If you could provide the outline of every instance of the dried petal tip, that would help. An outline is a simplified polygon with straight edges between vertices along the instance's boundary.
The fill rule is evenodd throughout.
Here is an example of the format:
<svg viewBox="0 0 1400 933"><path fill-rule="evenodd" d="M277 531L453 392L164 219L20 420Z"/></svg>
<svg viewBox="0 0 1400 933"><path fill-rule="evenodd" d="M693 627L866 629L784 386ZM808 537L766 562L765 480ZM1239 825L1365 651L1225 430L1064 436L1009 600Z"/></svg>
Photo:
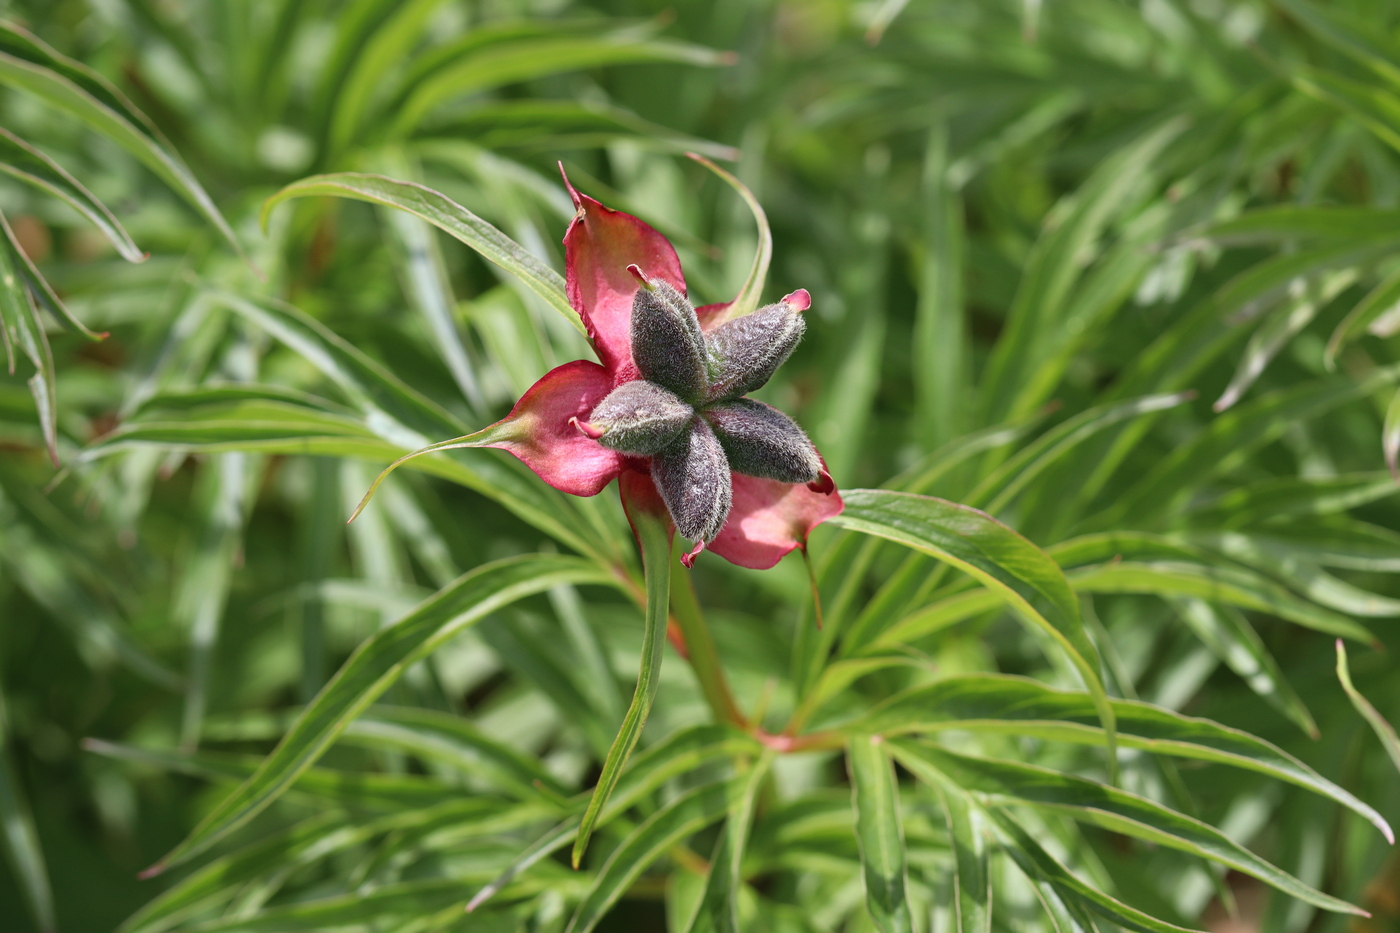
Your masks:
<svg viewBox="0 0 1400 933"><path fill-rule="evenodd" d="M596 440L603 436L604 431L589 422L581 421L576 417L571 417L568 423L585 436L591 439Z"/></svg>
<svg viewBox="0 0 1400 933"><path fill-rule="evenodd" d="M834 491L836 487L834 481L828 471L824 467L820 469L818 479L807 484L808 490L830 496Z"/></svg>
<svg viewBox="0 0 1400 933"><path fill-rule="evenodd" d="M654 287L651 281L640 268L637 264L631 264L627 266L627 271L639 282L641 286L649 291L653 290Z"/></svg>
<svg viewBox="0 0 1400 933"><path fill-rule="evenodd" d="M796 311L805 311L811 308L811 294L805 289L799 289L781 298L782 303L786 304Z"/></svg>
<svg viewBox="0 0 1400 933"><path fill-rule="evenodd" d="M692 568L700 553L704 551L707 545L704 540L699 540L695 545L692 550L681 556L680 560L683 566L688 569Z"/></svg>

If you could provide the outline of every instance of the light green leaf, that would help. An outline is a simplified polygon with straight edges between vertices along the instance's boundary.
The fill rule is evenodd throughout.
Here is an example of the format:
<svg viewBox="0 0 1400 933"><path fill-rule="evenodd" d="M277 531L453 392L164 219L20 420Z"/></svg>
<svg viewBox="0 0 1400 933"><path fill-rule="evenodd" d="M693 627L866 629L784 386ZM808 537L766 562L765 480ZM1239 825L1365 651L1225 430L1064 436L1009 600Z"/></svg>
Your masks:
<svg viewBox="0 0 1400 933"><path fill-rule="evenodd" d="M393 134L406 137L432 111L442 103L495 87L582 69L629 63L666 63L702 66L733 64L733 53L719 52L696 45L659 40L642 40L622 34L610 36L526 36L467 47L456 61L438 61L436 69L414 85L401 104L397 105Z"/></svg>
<svg viewBox="0 0 1400 933"><path fill-rule="evenodd" d="M0 21L0 81L31 93L72 114L135 156L197 209L225 238L242 255L236 236L193 174L149 121L114 87L95 72L80 63L61 55L26 31L11 23Z"/></svg>
<svg viewBox="0 0 1400 933"><path fill-rule="evenodd" d="M900 693L842 727L853 734L890 734L956 729L1025 735L1071 743L1096 744L1103 738L1096 707L1088 695L1054 690L1030 679L1000 675L969 675L952 677ZM1227 764L1269 775L1315 792L1344 805L1374 824L1389 839L1394 839L1390 827L1375 810L1279 748L1257 737L1202 718L1189 717L1144 702L1113 700L1121 745L1156 753Z"/></svg>
<svg viewBox="0 0 1400 933"><path fill-rule="evenodd" d="M18 347L35 371L28 382L38 416L40 428L52 463L58 467L56 377L53 356L42 321L30 291L26 288L21 273L21 257L8 240L0 240L0 328L3 334L9 373L15 373L14 347ZM0 214L0 221L6 234L10 233L8 224Z"/></svg>
<svg viewBox="0 0 1400 933"><path fill-rule="evenodd" d="M750 272L739 292L726 308L706 320L706 329L711 329L729 320L747 315L758 308L772 256L772 235L766 214L755 196L739 179L704 156L696 153L688 153L689 157L707 168L737 192L754 217L758 232L758 244Z"/></svg>
<svg viewBox="0 0 1400 933"><path fill-rule="evenodd" d="M13 870L24 901L37 927L46 933L56 930L54 901L40 840L28 805L24 797L9 751L9 724L4 695L0 692L0 822L3 826L4 852Z"/></svg>
<svg viewBox="0 0 1400 933"><path fill-rule="evenodd" d="M613 905L652 862L668 849L719 819L727 812L732 794L729 782L718 782L701 786L681 795L658 810L625 839L612 854L597 875L569 923L565 933L590 933Z"/></svg>
<svg viewBox="0 0 1400 933"><path fill-rule="evenodd" d="M204 850L264 809L324 752L354 719L397 680L407 668L462 631L509 603L562 583L616 585L616 577L591 562L558 555L528 555L487 564L467 574L410 613L365 641L316 697L254 775L206 816L192 833L149 871L159 872Z"/></svg>
<svg viewBox="0 0 1400 933"><path fill-rule="evenodd" d="M710 861L710 869L698 909L685 933L740 933L738 896L743 885L742 863L760 789L777 754L770 748L766 748L742 777L742 784L730 805L726 821Z"/></svg>
<svg viewBox="0 0 1400 933"><path fill-rule="evenodd" d="M261 215L265 226L270 213L278 204L293 198L317 196L343 197L400 209L426 220L477 251L484 257L519 279L582 333L586 333L579 315L571 308L565 295L563 277L492 225L440 193L421 185L368 174L340 173L308 177L287 186L264 202Z"/></svg>
<svg viewBox="0 0 1400 933"><path fill-rule="evenodd" d="M1039 843L1004 811L994 809L985 812L1009 843L1003 848L1027 875L1048 882L1071 908L1088 909L1127 929L1147 933L1198 933L1188 928L1184 928L1161 920L1129 906L1082 881L1042 847Z"/></svg>
<svg viewBox="0 0 1400 933"><path fill-rule="evenodd" d="M1217 829L1194 818L1173 811L1142 796L1046 768L1014 762L970 757L908 741L890 743L896 759L917 775L940 775L989 804L1025 804L1041 809L1062 812L1080 821L1218 862L1263 881L1292 896L1328 910L1354 914L1364 913L1357 907L1316 890L1250 852Z"/></svg>
<svg viewBox="0 0 1400 933"><path fill-rule="evenodd" d="M657 691L669 616L672 528L669 515L653 513L644 506L628 510L641 547L645 578L645 627L637 685L621 726L605 759L599 779L584 815L571 855L572 864L577 869L604 806L617 786L623 768L640 738Z"/></svg>
<svg viewBox="0 0 1400 933"><path fill-rule="evenodd" d="M943 807L950 839L954 853L954 907L958 933L991 933L993 896L989 857L988 837L990 830L985 814L957 789L940 783L932 785ZM891 744L892 754L903 761L903 742ZM923 776L916 770L910 769L917 776Z"/></svg>
<svg viewBox="0 0 1400 933"><path fill-rule="evenodd" d="M761 753L762 748L755 739L728 725L708 724L679 731L640 753L630 761L598 820L597 826L604 825L639 802L669 780L718 760ZM576 838L584 807L580 801L576 814L556 825L520 854L504 872L474 896L468 906L471 911L497 893L521 872Z"/></svg>
<svg viewBox="0 0 1400 933"><path fill-rule="evenodd" d="M104 234L123 258L132 262L143 262L147 255L138 248L110 210L73 176L43 153L0 126L0 171L64 201L81 214Z"/></svg>
<svg viewBox="0 0 1400 933"><path fill-rule="evenodd" d="M1351 703L1372 728L1395 767L1400 771L1400 738L1393 727L1380 713L1354 686L1351 679L1345 647L1342 639L1336 641L1337 661L1337 676Z"/></svg>
<svg viewBox="0 0 1400 933"><path fill-rule="evenodd" d="M996 592L1023 618L1052 637L1072 663L1093 697L1104 727L1111 772L1116 770L1114 715L1099 676L1099 656L1084 630L1078 600L1060 568L1049 556L1004 524L977 510L938 499L888 491L857 489L843 493L847 509L830 523L901 543L962 569ZM1044 615L1031 603L1038 598L1047 607Z"/></svg>
<svg viewBox="0 0 1400 933"><path fill-rule="evenodd" d="M1316 630L1369 644L1376 640L1370 631L1347 616L1315 605L1300 598L1279 585L1243 568L1231 566L1214 566L1176 561L1119 561L1071 572L1070 578L1077 591L1096 593L1145 593L1163 596L1192 596L1214 602L1221 602L1274 615Z"/></svg>
<svg viewBox="0 0 1400 933"><path fill-rule="evenodd" d="M856 818L856 834L860 849L865 884L867 908L878 929L884 933L912 933L913 921L907 897L908 877L903 830L899 810L899 793L894 771L883 747L884 740L878 736L852 735L848 742L847 759L852 789L852 804Z"/></svg>
<svg viewBox="0 0 1400 933"><path fill-rule="evenodd" d="M1257 633L1240 611L1229 605L1217 606L1200 599L1187 598L1173 601L1179 615L1211 652L1240 677L1256 693L1294 722L1311 738L1320 738L1320 733L1307 707L1288 682L1284 673Z"/></svg>
<svg viewBox="0 0 1400 933"><path fill-rule="evenodd" d="M1336 327L1328 341L1323 360L1329 370L1334 368L1336 356L1345 345L1366 332L1379 336L1388 336L1393 333L1397 314L1400 309L1400 270L1396 270L1385 278L1366 294ZM1392 221L1400 224L1400 217Z"/></svg>

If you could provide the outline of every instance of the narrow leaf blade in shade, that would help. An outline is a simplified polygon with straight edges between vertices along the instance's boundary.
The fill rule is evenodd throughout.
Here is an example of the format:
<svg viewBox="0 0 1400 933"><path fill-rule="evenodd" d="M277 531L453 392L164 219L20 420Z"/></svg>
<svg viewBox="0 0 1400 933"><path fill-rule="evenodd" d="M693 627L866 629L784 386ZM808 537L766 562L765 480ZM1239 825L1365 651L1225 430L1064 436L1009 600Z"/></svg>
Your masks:
<svg viewBox="0 0 1400 933"><path fill-rule="evenodd" d="M989 802L1023 804L1043 810L1067 814L1073 819L1217 862L1258 879L1298 899L1335 912L1359 914L1363 911L1343 900L1322 893L1246 849L1214 827L1141 796L1047 768L1019 763L964 755L905 740L890 743L898 761L916 774L944 775L949 781Z"/></svg>
<svg viewBox="0 0 1400 933"><path fill-rule="evenodd" d="M476 568L361 644L308 707L304 709L286 735L248 780L210 812L194 831L146 874L156 874L203 851L263 810L315 762L355 718L397 681L407 668L462 631L506 605L562 583L616 585L616 576L592 562L568 556L540 554L505 559Z"/></svg>
<svg viewBox="0 0 1400 933"><path fill-rule="evenodd" d="M993 899L988 840L989 829L985 815L966 796L955 788L942 785L933 785L943 807L949 835L954 852L954 907L958 933L991 933Z"/></svg>
<svg viewBox="0 0 1400 933"><path fill-rule="evenodd" d="M336 173L309 177L288 185L265 201L261 212L264 225L270 213L278 204L294 198L317 196L345 197L403 210L435 225L519 279L574 326L581 333L585 333L583 322L568 303L562 276L494 226L437 191L415 183L396 180L377 175L356 173Z"/></svg>
<svg viewBox="0 0 1400 933"><path fill-rule="evenodd" d="M604 806L618 784L623 768L640 738L659 685L660 669L666 637L669 606L672 538L669 516L643 508L633 508L628 511L641 546L645 580L645 626L637 684L622 724L605 759L598 781L583 818L571 855L572 865L578 867Z"/></svg>
<svg viewBox="0 0 1400 933"><path fill-rule="evenodd" d="M1395 767L1400 771L1400 738L1393 727L1367 699L1356 689L1351 680L1346 651L1343 641L1339 638L1336 643L1337 659L1337 675L1342 686L1352 704L1372 728L1379 739Z"/></svg>
<svg viewBox="0 0 1400 933"><path fill-rule="evenodd" d="M243 256L242 248L231 228L198 180L154 128L150 121L100 75L78 62L60 55L29 33L11 23L0 21L0 81L28 92L70 113L132 154L185 199Z"/></svg>
<svg viewBox="0 0 1400 933"><path fill-rule="evenodd" d="M692 727L675 733L639 754L630 761L596 824L604 825L676 776L694 771L709 763L741 756L760 755L763 749L756 740L736 728L717 723ZM553 827L528 847L495 879L475 894L467 906L472 911L500 891L520 873L576 838L584 807L579 805L575 814Z"/></svg>
<svg viewBox="0 0 1400 933"><path fill-rule="evenodd" d="M856 834L861 856L868 912L881 933L913 933L912 915L907 898L908 878L904 839L899 810L899 793L893 768L884 748L884 739L873 735L852 735L848 742L847 757L856 822Z"/></svg>
<svg viewBox="0 0 1400 933"><path fill-rule="evenodd" d="M1385 415L1382 432L1382 446L1384 458L1394 480L1400 483L1400 389L1391 398Z"/></svg>
<svg viewBox="0 0 1400 933"><path fill-rule="evenodd" d="M28 805L24 797L8 749L8 715L3 694L0 692L0 821L3 825L3 838L6 856L13 869L24 900L38 928L45 933L56 930L54 901L40 840Z"/></svg>
<svg viewBox="0 0 1400 933"><path fill-rule="evenodd" d="M622 842L607 860L588 890L564 933L590 933L647 867L667 850L722 817L727 812L732 794L729 782L717 782L698 787L676 798L655 812Z"/></svg>
<svg viewBox="0 0 1400 933"><path fill-rule="evenodd" d="M1335 367L1336 356L1346 344L1367 332L1377 336L1390 336L1400 324L1400 270L1396 270L1385 278L1363 297L1336 327L1328 342L1324 355L1324 362L1329 370Z"/></svg>
<svg viewBox="0 0 1400 933"><path fill-rule="evenodd" d="M8 241L0 240L0 327L3 331L9 373L15 373L15 347L20 350L34 370L27 382L34 400L41 432L52 463L58 467L57 429L56 372L51 348L34 300L20 273L20 256Z"/></svg>
<svg viewBox="0 0 1400 933"><path fill-rule="evenodd" d="M1179 616L1211 652L1239 676L1256 693L1294 722L1311 738L1321 737L1318 728L1307 706L1288 681L1282 669L1243 613L1229 605L1218 606L1200 599L1188 598L1172 601Z"/></svg>
<svg viewBox="0 0 1400 933"><path fill-rule="evenodd" d="M979 510L934 498L882 490L857 489L843 493L847 509L830 523L888 539L919 550L962 569L999 594L1023 618L1051 636L1072 663L1092 697L1104 730L1110 772L1117 773L1114 714L1101 680L1099 655L1085 632L1077 597L1057 564L1046 553L1007 526ZM1038 599L1047 607L1043 614L1031 602Z"/></svg>
<svg viewBox="0 0 1400 933"><path fill-rule="evenodd" d="M1092 699L1083 693L1059 691L1027 678L988 674L953 676L899 693L844 726L844 732L869 734L929 733L958 729L1030 736L1056 741L1098 745L1102 731ZM1262 739L1206 719L1185 716L1170 710L1139 701L1113 700L1121 745L1160 754L1221 763L1263 773L1323 795L1351 809L1377 827L1388 840L1395 838L1389 824L1374 809L1278 747Z"/></svg>
<svg viewBox="0 0 1400 933"><path fill-rule="evenodd" d="M61 166L43 153L0 126L0 171L14 178L62 200L80 213L104 235L123 258L132 262L142 262L147 256L135 244L112 212L84 186Z"/></svg>
<svg viewBox="0 0 1400 933"><path fill-rule="evenodd" d="M685 933L740 933L739 918L739 893L743 885L742 864L759 791L777 754L771 749L766 749L742 776L739 788L730 803L727 818L710 862L710 870L698 909Z"/></svg>
<svg viewBox="0 0 1400 933"><path fill-rule="evenodd" d="M749 314L758 308L772 256L772 234L766 214L758 200L744 183L703 155L692 152L687 156L709 169L738 193L754 217L758 233L758 243L754 259L748 276L736 297L716 315L706 317L702 322L708 330L729 320Z"/></svg>
<svg viewBox="0 0 1400 933"><path fill-rule="evenodd" d="M1132 907L1082 881L1041 846L1038 841L1007 813L999 809L988 809L988 816L1008 842L1003 848L1029 877L1041 879L1048 883L1068 902L1098 914L1126 929L1147 933L1199 933L1191 928L1182 927L1159 919Z"/></svg>

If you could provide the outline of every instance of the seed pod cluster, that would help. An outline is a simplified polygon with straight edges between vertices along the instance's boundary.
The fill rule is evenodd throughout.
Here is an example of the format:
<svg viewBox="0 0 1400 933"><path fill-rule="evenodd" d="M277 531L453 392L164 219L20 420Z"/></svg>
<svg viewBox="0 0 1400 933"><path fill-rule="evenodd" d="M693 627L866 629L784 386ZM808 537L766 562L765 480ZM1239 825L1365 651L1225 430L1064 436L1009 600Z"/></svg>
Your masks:
<svg viewBox="0 0 1400 933"><path fill-rule="evenodd" d="M665 281L648 279L635 265L628 269L642 283L633 300L631 320L631 352L641 378L618 386L594 408L587 421L576 421L578 429L605 446L631 456L649 458L651 474L680 534L698 543L684 561L688 564L724 528L732 503L732 473L804 485L829 494L834 488L811 441L792 419L772 407L742 396L763 386L793 351L805 331L806 292L799 292L785 300L719 326L705 335L692 305L684 295Z"/></svg>

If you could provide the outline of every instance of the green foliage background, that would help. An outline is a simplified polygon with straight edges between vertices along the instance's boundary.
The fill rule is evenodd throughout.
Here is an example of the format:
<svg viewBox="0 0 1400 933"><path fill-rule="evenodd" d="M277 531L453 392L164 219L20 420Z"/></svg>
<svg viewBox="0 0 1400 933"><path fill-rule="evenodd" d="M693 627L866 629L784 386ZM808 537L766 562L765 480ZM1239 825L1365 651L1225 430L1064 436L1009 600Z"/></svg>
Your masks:
<svg viewBox="0 0 1400 933"><path fill-rule="evenodd" d="M1080 930L1205 928L1304 931L1400 929L1400 863L1362 811L1400 820L1397 748L1400 532L1391 467L1400 444L1400 8L1383 0L1022 0L570 2L566 0L15 0L0 3L0 209L9 224L0 312L14 373L0 382L0 796L9 871L0 872L0 917L6 930L587 930ZM688 639L708 631L738 712L730 717L714 678L669 650L643 739L576 873L559 853L532 863L469 916L462 906L540 840L568 841L632 695L643 641L643 571L615 496L568 500L498 451L460 450L395 474L355 525L342 524L380 467L407 450L490 424L548 367L590 354L556 301L404 211L342 198L294 199L258 222L263 200L312 173L372 173L424 183L480 216L556 271L571 207L553 168L562 159L579 189L644 218L674 240L697 301L727 300L744 284L762 230L735 191L684 152L725 163L762 203L774 241L765 299L805 286L815 296L806 341L763 395L805 424L844 491L852 507L811 542L823 627L797 556L761 574L709 558L673 577L672 610ZM1097 711L1085 688L1112 696L1119 723L1116 787ZM389 640L412 629L436 652L392 668ZM1350 645L1354 701L1334 673L1337 637ZM174 850L192 859L142 883L134 875ZM983 508L1011 530L940 501Z"/></svg>

